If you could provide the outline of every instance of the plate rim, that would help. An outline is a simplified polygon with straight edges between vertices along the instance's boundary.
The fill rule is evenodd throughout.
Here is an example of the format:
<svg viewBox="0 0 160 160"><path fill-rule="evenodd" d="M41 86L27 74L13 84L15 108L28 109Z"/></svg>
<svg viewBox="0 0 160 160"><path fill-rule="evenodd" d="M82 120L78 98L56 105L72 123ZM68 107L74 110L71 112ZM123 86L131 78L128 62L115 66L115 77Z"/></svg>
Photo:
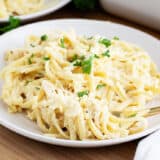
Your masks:
<svg viewBox="0 0 160 160"><path fill-rule="evenodd" d="M47 135L37 134L35 133L19 127L11 123L7 122L2 121L4 122L0 122L1 125L11 131L17 134L35 141L60 146L68 147L85 148L92 148L99 147L110 146L118 144L120 144L132 141L137 139L142 138L155 132L159 129L160 129L160 125L158 125L152 128L150 128L142 132L136 134L130 135L126 137L122 138L118 138L105 140L95 140L91 141L87 140L82 141L78 140L72 140L62 139L46 136Z"/></svg>
<svg viewBox="0 0 160 160"><path fill-rule="evenodd" d="M53 12L57 11L57 10L62 8L66 5L72 1L70 0L60 0L62 1L58 2L55 6L40 10L36 12L30 14L18 16L14 16L17 18L18 18L23 22L30 21L31 19L31 21L35 19L39 18L43 16L45 16ZM0 23L4 23L8 22L8 18L0 18Z"/></svg>
<svg viewBox="0 0 160 160"><path fill-rule="evenodd" d="M9 122L5 122L0 116L0 125L1 125L18 134L31 139L42 142L60 146L71 147L85 147L83 148L90 147L97 147L108 146L122 143L132 141L139 138L143 137L152 133L159 129L160 129L160 124L146 130L142 132L122 138L118 138L106 140L96 140L92 141L86 140L88 141L70 140L55 138L53 138L43 135L35 133L19 127ZM132 27L126 26L122 24L117 23L103 20L98 20L82 19L66 18L68 19L63 18L65 19L57 19L44 21L36 22L25 25L13 30L6 33L1 36L0 35L0 40L8 36L14 32L22 30L33 25L37 25L47 23L55 23L59 21L72 21L77 22L75 21L93 22L102 23L100 24L106 23L114 25L116 25L127 28L127 29L138 32L154 40L160 44L160 40L151 35L140 30L136 29Z"/></svg>

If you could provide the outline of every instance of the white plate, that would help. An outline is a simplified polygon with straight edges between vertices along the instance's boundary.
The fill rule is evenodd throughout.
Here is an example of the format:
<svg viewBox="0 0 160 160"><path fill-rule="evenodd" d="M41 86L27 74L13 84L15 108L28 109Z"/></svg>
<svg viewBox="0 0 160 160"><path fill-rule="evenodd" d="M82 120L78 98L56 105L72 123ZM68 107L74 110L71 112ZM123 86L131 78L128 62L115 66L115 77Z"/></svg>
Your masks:
<svg viewBox="0 0 160 160"><path fill-rule="evenodd" d="M87 35L89 36L97 34L97 33L103 36L110 38L117 36L124 40L137 44L142 47L149 52L151 57L160 69L160 42L156 39L149 35L137 30L121 25L109 22L101 21L85 20L77 19L79 20L70 19L68 20L57 20L41 22L28 25L14 30L5 34L0 37L0 70L4 65L3 59L4 53L7 49L11 49L23 46L25 38L30 34L40 35L46 31L55 29L59 29L66 30L72 27L76 30L78 34ZM35 140L57 145L65 146L80 147L94 147L112 145L125 142L131 141L149 134L157 130L160 126L160 116L152 117L148 119L149 123L148 129L143 132L123 138L113 139L109 140L93 141L83 141L65 140L53 138L48 137L44 136L35 123L29 120L22 114L11 114L7 112L7 107L0 101L0 124L15 132L19 134ZM2 81L1 84L2 86Z"/></svg>
<svg viewBox="0 0 160 160"><path fill-rule="evenodd" d="M41 10L37 12L31 14L19 16L17 16L20 20L21 18L22 23L24 21L32 20L42 16L44 16L51 13L56 11L57 10L61 8L70 2L72 0L43 0L45 1L44 8ZM8 22L8 18L0 18L0 23Z"/></svg>

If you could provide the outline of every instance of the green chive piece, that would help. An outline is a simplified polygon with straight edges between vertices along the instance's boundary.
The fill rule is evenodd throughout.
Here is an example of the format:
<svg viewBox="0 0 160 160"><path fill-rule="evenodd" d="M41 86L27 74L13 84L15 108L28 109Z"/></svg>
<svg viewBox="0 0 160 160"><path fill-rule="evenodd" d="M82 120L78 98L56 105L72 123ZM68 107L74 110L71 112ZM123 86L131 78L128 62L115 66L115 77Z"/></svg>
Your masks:
<svg viewBox="0 0 160 160"><path fill-rule="evenodd" d="M101 38L100 40L99 38L99 43L103 44L104 45L108 48L111 44L111 41L105 38Z"/></svg>
<svg viewBox="0 0 160 160"><path fill-rule="evenodd" d="M102 52L102 56L105 56L110 57L109 50L105 51L103 54Z"/></svg>
<svg viewBox="0 0 160 160"><path fill-rule="evenodd" d="M73 62L77 60L78 59L78 55L76 53L70 60L70 62Z"/></svg>
<svg viewBox="0 0 160 160"><path fill-rule="evenodd" d="M46 34L41 36L41 41L45 41L49 38L48 37Z"/></svg>
<svg viewBox="0 0 160 160"><path fill-rule="evenodd" d="M34 87L37 89L35 90L40 90L40 88L38 87Z"/></svg>
<svg viewBox="0 0 160 160"><path fill-rule="evenodd" d="M127 117L130 118L135 117L137 114L138 113L134 113L129 116Z"/></svg>
<svg viewBox="0 0 160 160"><path fill-rule="evenodd" d="M85 59L85 56L83 55L79 57L77 54L75 54L70 61L71 62L83 60Z"/></svg>
<svg viewBox="0 0 160 160"><path fill-rule="evenodd" d="M80 60L84 60L85 58L85 56L83 55L79 57Z"/></svg>
<svg viewBox="0 0 160 160"><path fill-rule="evenodd" d="M28 58L28 64L32 64L31 58Z"/></svg>
<svg viewBox="0 0 160 160"><path fill-rule="evenodd" d="M90 56L89 59L82 61L82 69L83 73L90 74L91 72L92 66L92 62L93 58L94 57Z"/></svg>
<svg viewBox="0 0 160 160"><path fill-rule="evenodd" d="M78 60L77 59L73 65L74 66L82 66L82 61Z"/></svg>
<svg viewBox="0 0 160 160"><path fill-rule="evenodd" d="M60 41L60 47L65 48L64 39L65 38L61 38Z"/></svg>
<svg viewBox="0 0 160 160"><path fill-rule="evenodd" d="M90 44L88 47L88 50L87 50L89 53L92 47Z"/></svg>
<svg viewBox="0 0 160 160"><path fill-rule="evenodd" d="M50 60L50 57L43 57L43 60L46 61Z"/></svg>
<svg viewBox="0 0 160 160"><path fill-rule="evenodd" d="M101 58L96 54L94 54L94 58L98 58L96 59Z"/></svg>
<svg viewBox="0 0 160 160"><path fill-rule="evenodd" d="M34 54L32 54L28 59L28 64L32 64L33 63L32 60L33 56L34 58Z"/></svg>
<svg viewBox="0 0 160 160"><path fill-rule="evenodd" d="M89 59L85 60L84 61L85 57L83 56L82 56L78 59L77 59L73 65L76 66L81 66L82 68L83 73L90 74L91 72L92 66L92 62L93 58L91 55Z"/></svg>
<svg viewBox="0 0 160 160"><path fill-rule="evenodd" d="M115 40L119 40L119 37L115 36L112 38Z"/></svg>
<svg viewBox="0 0 160 160"><path fill-rule="evenodd" d="M106 84L98 84L96 88L97 89L98 89L102 88L106 86Z"/></svg>
<svg viewBox="0 0 160 160"><path fill-rule="evenodd" d="M87 90L85 91L81 91L77 93L78 97L82 97L89 94L89 91Z"/></svg>

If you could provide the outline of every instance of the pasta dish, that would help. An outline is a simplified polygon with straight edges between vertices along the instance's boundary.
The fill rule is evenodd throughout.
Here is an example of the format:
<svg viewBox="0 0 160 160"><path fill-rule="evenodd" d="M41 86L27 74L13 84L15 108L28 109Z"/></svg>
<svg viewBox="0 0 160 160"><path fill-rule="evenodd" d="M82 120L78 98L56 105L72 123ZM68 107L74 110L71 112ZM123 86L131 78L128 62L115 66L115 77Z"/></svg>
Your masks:
<svg viewBox="0 0 160 160"><path fill-rule="evenodd" d="M44 0L14 0L14 3L13 0L0 0L0 8L1 6L0 13L0 18L4 18L8 17L12 15L13 16L25 15L36 12L42 9L42 8L44 4Z"/></svg>
<svg viewBox="0 0 160 160"><path fill-rule="evenodd" d="M144 115L147 113L143 111L147 102L152 100L155 96L160 94L160 74L148 54L142 49L137 46L121 40L117 37L110 39L97 35L89 37L77 35L74 31L54 31L50 33L39 35L31 35L26 39L26 43L23 47L10 50L5 54L6 65L1 72L0 76L3 80L2 97L3 101L7 104L10 112L25 112L28 118L36 122L42 132L48 136L65 139L78 140L99 140L123 137L140 132L146 129L147 125L147 120Z"/></svg>

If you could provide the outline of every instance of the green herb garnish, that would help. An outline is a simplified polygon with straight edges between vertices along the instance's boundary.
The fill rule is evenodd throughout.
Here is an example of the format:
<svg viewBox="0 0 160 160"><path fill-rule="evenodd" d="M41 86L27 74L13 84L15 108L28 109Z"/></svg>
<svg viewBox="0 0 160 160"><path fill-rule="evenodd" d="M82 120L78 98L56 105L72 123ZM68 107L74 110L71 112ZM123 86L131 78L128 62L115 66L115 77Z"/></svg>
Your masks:
<svg viewBox="0 0 160 160"><path fill-rule="evenodd" d="M77 93L78 97L82 97L89 94L89 91L87 90L85 91L81 91Z"/></svg>
<svg viewBox="0 0 160 160"><path fill-rule="evenodd" d="M4 33L11 30L16 28L20 26L20 21L21 23L20 19L13 16L10 16L9 19L9 23L5 25L4 24L1 28L0 26L0 34Z"/></svg>
<svg viewBox="0 0 160 160"><path fill-rule="evenodd" d="M106 84L98 84L96 88L97 89L99 89L106 86Z"/></svg>
<svg viewBox="0 0 160 160"><path fill-rule="evenodd" d="M32 64L31 58L28 58L28 64Z"/></svg>
<svg viewBox="0 0 160 160"><path fill-rule="evenodd" d="M98 58L96 59L101 58L96 54L94 54L94 58Z"/></svg>
<svg viewBox="0 0 160 160"><path fill-rule="evenodd" d="M85 58L85 56L83 55L79 57L77 54L75 54L70 61L71 62L73 62L77 60L84 60Z"/></svg>
<svg viewBox="0 0 160 160"><path fill-rule="evenodd" d="M34 56L34 54L32 54L28 59L28 64L32 64L32 59Z"/></svg>
<svg viewBox="0 0 160 160"><path fill-rule="evenodd" d="M40 88L38 87L34 87L37 89L35 90L40 90Z"/></svg>
<svg viewBox="0 0 160 160"><path fill-rule="evenodd" d="M50 57L43 57L43 60L46 61L50 60Z"/></svg>
<svg viewBox="0 0 160 160"><path fill-rule="evenodd" d="M46 34L41 36L41 41L45 41L49 38L48 37Z"/></svg>
<svg viewBox="0 0 160 160"><path fill-rule="evenodd" d="M80 60L76 60L74 64L72 65L77 66L82 66L82 61Z"/></svg>
<svg viewBox="0 0 160 160"><path fill-rule="evenodd" d="M75 63L72 65L76 66L82 66L82 62L85 58L85 56L83 55L79 57L77 56L79 55L75 54L70 61L70 62L74 62Z"/></svg>
<svg viewBox="0 0 160 160"><path fill-rule="evenodd" d="M59 43L60 47L65 48L64 39L65 38L61 38L60 41L60 45Z"/></svg>
<svg viewBox="0 0 160 160"><path fill-rule="evenodd" d="M79 57L80 60L84 60L85 58L85 56L83 55Z"/></svg>
<svg viewBox="0 0 160 160"><path fill-rule="evenodd" d="M135 117L137 114L138 113L134 113L129 116L127 117L130 118Z"/></svg>
<svg viewBox="0 0 160 160"><path fill-rule="evenodd" d="M92 47L90 44L88 47L88 50L87 50L89 53Z"/></svg>
<svg viewBox="0 0 160 160"><path fill-rule="evenodd" d="M68 61L72 62L76 61L78 59L78 55L76 54Z"/></svg>
<svg viewBox="0 0 160 160"><path fill-rule="evenodd" d="M82 69L83 73L90 74L91 72L92 64L93 56L90 56L89 59L85 60L85 56L81 56L81 57L76 56L72 58L74 59L71 61L75 60L74 61L73 65L75 66L79 66L83 68Z"/></svg>
<svg viewBox="0 0 160 160"><path fill-rule="evenodd" d="M107 47L109 47L111 45L111 41L105 38L101 38L100 40L99 38L99 43L100 43L106 46Z"/></svg>
<svg viewBox="0 0 160 160"><path fill-rule="evenodd" d="M105 56L110 57L109 50L105 51L103 54L102 52L102 56Z"/></svg>
<svg viewBox="0 0 160 160"><path fill-rule="evenodd" d="M92 62L93 58L94 57L90 56L89 59L82 61L82 69L83 73L90 74L91 72L92 66Z"/></svg>
<svg viewBox="0 0 160 160"><path fill-rule="evenodd" d="M115 40L119 40L119 37L115 36L112 38Z"/></svg>

